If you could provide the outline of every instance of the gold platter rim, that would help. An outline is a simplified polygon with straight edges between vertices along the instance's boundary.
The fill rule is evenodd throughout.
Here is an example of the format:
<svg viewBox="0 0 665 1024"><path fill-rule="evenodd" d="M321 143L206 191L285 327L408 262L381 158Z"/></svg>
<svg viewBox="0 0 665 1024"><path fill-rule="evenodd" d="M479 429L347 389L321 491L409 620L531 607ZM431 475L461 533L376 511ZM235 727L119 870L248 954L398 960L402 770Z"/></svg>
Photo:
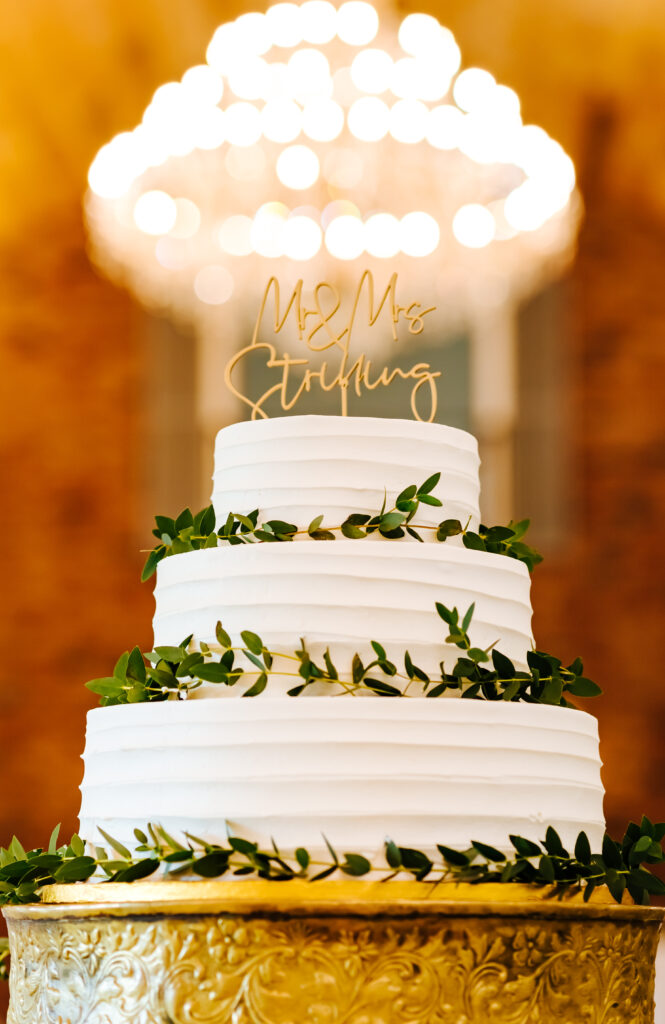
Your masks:
<svg viewBox="0 0 665 1024"><path fill-rule="evenodd" d="M552 887L540 887L514 883L488 883L480 885L450 882L434 883L393 880L387 883L369 880L325 880L315 883L297 879L279 883L266 880L163 880L127 883L76 883L51 885L42 889L42 902L2 908L7 920L48 919L95 916L172 916L216 914L282 914L304 916L311 914L369 916L385 915L403 917L421 914L449 916L535 916L539 917L663 921L665 908L637 906L631 903L617 905L606 888L600 886L585 904L581 890L557 891Z"/></svg>

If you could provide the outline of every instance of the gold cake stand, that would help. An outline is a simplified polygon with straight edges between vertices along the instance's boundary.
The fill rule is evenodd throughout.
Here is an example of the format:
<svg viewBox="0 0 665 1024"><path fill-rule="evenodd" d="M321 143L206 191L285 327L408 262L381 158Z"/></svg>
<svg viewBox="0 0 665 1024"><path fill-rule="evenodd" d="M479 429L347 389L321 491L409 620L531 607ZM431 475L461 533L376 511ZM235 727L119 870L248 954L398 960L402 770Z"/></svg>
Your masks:
<svg viewBox="0 0 665 1024"><path fill-rule="evenodd" d="M578 894L559 898L544 890L515 884L478 886L394 881L388 884L357 880L283 883L239 880L235 882L174 881L50 886L43 904L5 908L11 943L11 999L8 1024L653 1024L654 960L663 910L616 904L600 889L586 905Z"/></svg>

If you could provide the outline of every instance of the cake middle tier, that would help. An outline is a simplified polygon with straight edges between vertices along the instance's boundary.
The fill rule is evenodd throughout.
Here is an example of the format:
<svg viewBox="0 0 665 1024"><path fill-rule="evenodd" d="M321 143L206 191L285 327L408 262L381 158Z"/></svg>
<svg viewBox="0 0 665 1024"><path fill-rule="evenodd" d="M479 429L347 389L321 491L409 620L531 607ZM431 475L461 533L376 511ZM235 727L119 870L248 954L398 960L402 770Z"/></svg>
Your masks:
<svg viewBox="0 0 665 1024"><path fill-rule="evenodd" d="M388 541L374 544L359 540L268 543L219 547L174 555L159 563L155 590L156 610L153 622L156 645L176 645L192 633L196 643L205 642L215 647L215 626L219 620L236 644L245 629L259 634L269 651L292 655L303 639L315 660L320 659L327 647L342 678L350 678L352 657L357 652L365 660L375 657L369 641L379 641L400 668L408 649L414 662L434 677L442 660L449 672L462 652L445 641L449 629L436 612L436 602L459 609L462 616L473 602L475 609L469 631L473 645L484 649L493 644L519 667L524 668L531 641L530 575L524 564L510 557L443 545L396 544ZM294 663L277 658L270 680L272 696L293 686ZM206 686L205 695L237 695L240 687Z"/></svg>

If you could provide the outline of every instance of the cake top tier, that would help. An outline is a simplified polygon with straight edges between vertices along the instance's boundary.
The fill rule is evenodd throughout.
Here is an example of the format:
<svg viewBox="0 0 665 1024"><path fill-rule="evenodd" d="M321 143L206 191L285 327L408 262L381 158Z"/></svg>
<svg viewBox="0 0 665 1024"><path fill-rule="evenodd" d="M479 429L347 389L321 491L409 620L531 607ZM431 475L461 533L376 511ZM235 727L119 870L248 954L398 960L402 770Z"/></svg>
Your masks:
<svg viewBox="0 0 665 1024"><path fill-rule="evenodd" d="M259 441L271 438L290 438L296 435L318 438L343 438L363 436L369 438L389 440L408 438L413 441L445 444L473 453L477 456L478 448L476 439L472 434L462 429L438 423L428 423L416 420L380 417L361 417L329 415L295 415L242 421L225 427L217 433L216 448Z"/></svg>
<svg viewBox="0 0 665 1024"><path fill-rule="evenodd" d="M242 422L222 429L216 437L212 500L219 523L231 512L247 513L258 507L263 517L279 519L305 526L320 513L329 522L352 513L375 513L380 509L386 493L389 499L411 484L421 484L437 471L442 477L433 493L443 502L443 509L422 510L433 523L445 518L471 519L472 529L478 525L479 461L476 438L464 430L439 424L397 419L306 415Z"/></svg>

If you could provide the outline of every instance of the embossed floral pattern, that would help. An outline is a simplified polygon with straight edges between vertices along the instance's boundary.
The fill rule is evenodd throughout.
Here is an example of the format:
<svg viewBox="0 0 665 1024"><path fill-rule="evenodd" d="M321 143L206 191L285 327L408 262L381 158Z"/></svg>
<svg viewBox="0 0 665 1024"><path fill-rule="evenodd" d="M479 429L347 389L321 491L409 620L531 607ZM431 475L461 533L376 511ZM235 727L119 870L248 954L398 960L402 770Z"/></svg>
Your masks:
<svg viewBox="0 0 665 1024"><path fill-rule="evenodd" d="M409 918L217 916L210 915L102 917L56 920L11 920L12 955L10 1024L399 1024L651 1024L654 961L658 921L527 917L429 915Z"/></svg>

